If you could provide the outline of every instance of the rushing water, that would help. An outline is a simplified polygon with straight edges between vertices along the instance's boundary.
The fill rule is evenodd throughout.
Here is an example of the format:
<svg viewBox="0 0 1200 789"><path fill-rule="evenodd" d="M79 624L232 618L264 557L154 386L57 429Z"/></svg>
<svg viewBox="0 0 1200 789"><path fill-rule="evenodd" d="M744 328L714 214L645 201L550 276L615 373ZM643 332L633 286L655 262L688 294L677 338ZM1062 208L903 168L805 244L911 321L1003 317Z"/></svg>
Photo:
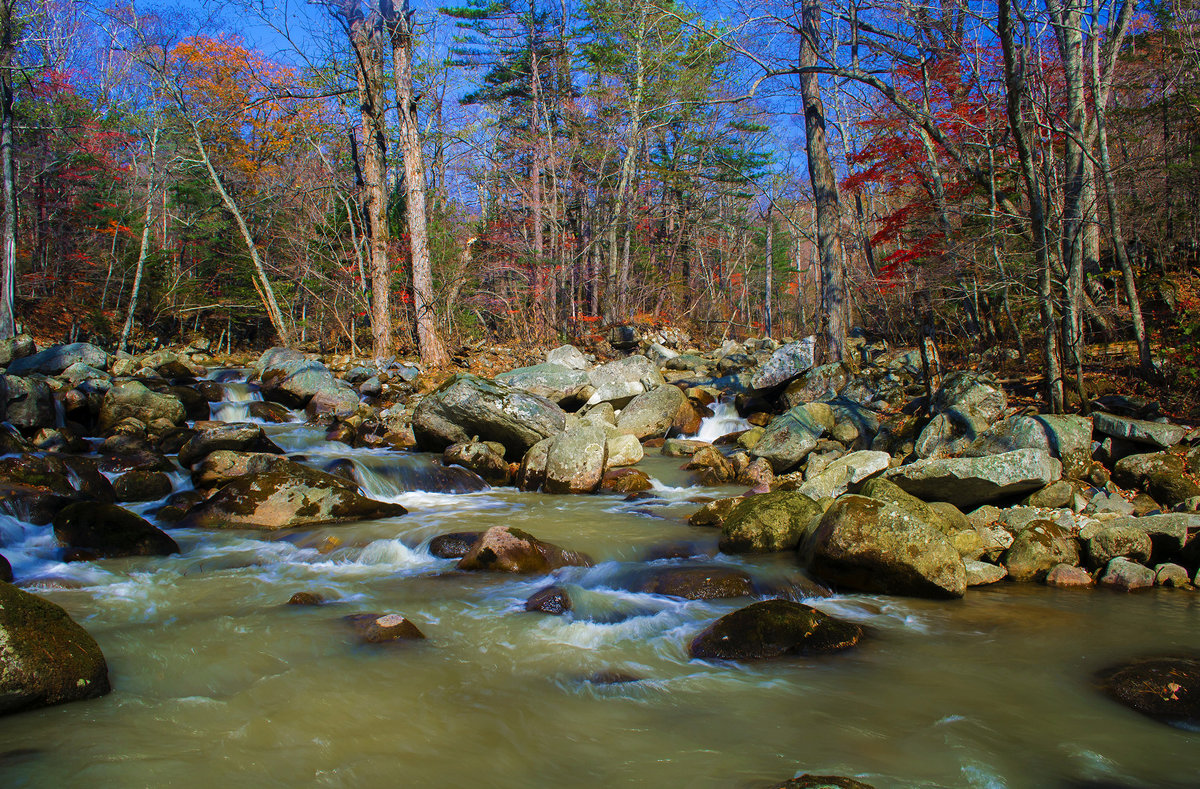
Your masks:
<svg viewBox="0 0 1200 789"><path fill-rule="evenodd" d="M114 692L105 698L0 718L0 787L248 786L431 787L754 787L805 771L854 775L879 787L1179 787L1200 785L1200 735L1164 726L1115 705L1091 688L1091 674L1111 662L1142 654L1198 651L1200 607L1196 594L1163 590L1131 595L1010 585L974 590L957 603L850 594L807 602L864 625L870 633L858 650L826 657L742 665L688 660L687 641L716 617L749 601L688 601L628 591L627 579L659 545L683 543L699 556L716 553L716 533L686 525L697 496L733 492L690 488L676 461L649 456L642 465L656 480L655 499L627 502L616 496L553 496L483 488L462 474L457 494L412 491L437 471L431 458L327 445L316 431L294 424L267 427L279 444L318 465L347 459L366 490L410 509L403 518L276 533L169 530L183 549L178 557L58 563L50 530L0 516L0 544L30 587L63 606L98 639L108 659ZM507 524L592 556L598 565L557 573L578 607L566 618L526 613L522 601L552 579L461 573L426 549L433 535ZM400 612L429 636L423 643L359 645L341 617L358 612ZM782 588L798 574L790 556L716 557L702 560L745 568L761 585ZM285 606L287 598L301 590L321 593L329 603L319 607ZM637 678L617 685L594 681L600 671ZM654 559L663 566L702 559Z"/></svg>

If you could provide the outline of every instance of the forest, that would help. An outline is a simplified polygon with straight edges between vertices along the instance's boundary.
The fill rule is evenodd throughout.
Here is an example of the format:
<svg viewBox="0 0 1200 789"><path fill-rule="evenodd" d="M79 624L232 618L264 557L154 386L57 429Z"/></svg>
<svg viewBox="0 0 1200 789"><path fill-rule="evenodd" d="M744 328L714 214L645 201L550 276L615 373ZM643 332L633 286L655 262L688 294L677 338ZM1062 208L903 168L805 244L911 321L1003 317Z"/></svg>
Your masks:
<svg viewBox="0 0 1200 789"><path fill-rule="evenodd" d="M1200 28L1194 3L1121 0L930 0L732 0L691 6L669 0L467 0L445 7L388 0L224 0L179 6L68 0L4 0L0 18L0 141L4 211L0 337L35 328L60 340L88 339L131 351L199 337L222 349L287 345L368 356L413 355L436 367L462 342L536 344L593 337L618 324L676 329L696 338L816 335L826 361L846 357L851 332L1010 362L1039 380L1048 409L1062 411L1083 395L1084 366L1098 354L1117 354L1132 375L1186 391L1199 379L1196 269L1200 182Z"/></svg>

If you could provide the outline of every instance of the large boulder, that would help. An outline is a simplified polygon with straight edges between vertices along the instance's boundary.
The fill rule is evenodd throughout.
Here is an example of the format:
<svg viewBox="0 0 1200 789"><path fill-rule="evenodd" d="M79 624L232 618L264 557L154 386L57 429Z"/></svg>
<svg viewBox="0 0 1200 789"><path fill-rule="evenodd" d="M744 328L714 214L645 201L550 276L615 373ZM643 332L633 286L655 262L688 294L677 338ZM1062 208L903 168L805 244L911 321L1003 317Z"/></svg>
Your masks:
<svg viewBox="0 0 1200 789"><path fill-rule="evenodd" d="M990 502L1037 490L1060 478L1062 473L1062 463L1043 450L1023 449L979 458L942 458L921 460L889 470L883 475L906 491L922 499L947 501L965 510Z"/></svg>
<svg viewBox="0 0 1200 789"><path fill-rule="evenodd" d="M1003 453L1021 449L1035 449L1045 451L1062 462L1064 475L1078 479L1086 474L1091 465L1093 427L1091 418L1074 415L1039 414L1013 416L998 422L961 453L968 456L979 457Z"/></svg>
<svg viewBox="0 0 1200 789"><path fill-rule="evenodd" d="M1007 406L1005 390L989 375L967 371L960 371L948 375L934 395L931 408L935 416L923 430L915 443L914 450L919 457L927 458L957 454L967 448L994 423L1002 417Z"/></svg>
<svg viewBox="0 0 1200 789"><path fill-rule="evenodd" d="M527 574L543 574L567 566L591 566L591 561L585 556L539 540L528 533L510 527L496 526L488 529L458 562L458 569Z"/></svg>
<svg viewBox="0 0 1200 789"><path fill-rule="evenodd" d="M698 567L654 567L645 572L633 586L634 591L697 600L731 598L747 596L753 594L753 582L749 574L733 567L715 566Z"/></svg>
<svg viewBox="0 0 1200 789"><path fill-rule="evenodd" d="M447 465L456 465L476 473L492 486L504 486L510 484L512 477L512 469L503 456L501 447L481 441L473 441L450 445L443 451L443 462Z"/></svg>
<svg viewBox="0 0 1200 789"><path fill-rule="evenodd" d="M616 426L618 430L635 436L640 440L648 438L665 436L670 429L679 411L687 402L685 395L678 387L666 385L656 387L633 398L621 411L618 417Z"/></svg>
<svg viewBox="0 0 1200 789"><path fill-rule="evenodd" d="M1145 491L1159 503L1168 507L1173 506L1200 494L1200 485L1193 481L1184 456L1171 452L1130 455L1119 460L1113 468L1112 481L1123 488L1137 488Z"/></svg>
<svg viewBox="0 0 1200 789"><path fill-rule="evenodd" d="M99 697L111 691L106 662L96 641L59 606L0 581L0 715L72 701Z"/></svg>
<svg viewBox="0 0 1200 789"><path fill-rule="evenodd" d="M18 336L0 339L0 368L8 367L14 360L33 355L36 351L36 346L32 337L26 333Z"/></svg>
<svg viewBox="0 0 1200 789"><path fill-rule="evenodd" d="M45 381L9 375L0 375L0 418L20 429L30 432L45 427L54 427L56 423L56 411L53 392Z"/></svg>
<svg viewBox="0 0 1200 789"><path fill-rule="evenodd" d="M566 408L576 407L586 400L593 392L587 373L582 370L559 364L547 363L516 369L496 375L496 382L552 401Z"/></svg>
<svg viewBox="0 0 1200 789"><path fill-rule="evenodd" d="M127 381L115 385L106 393L102 402L99 420L100 431L107 431L122 420L131 417L136 419L147 425L158 419L164 419L174 424L180 424L186 421L187 413L184 404L176 396L155 393L137 381Z"/></svg>
<svg viewBox="0 0 1200 789"><path fill-rule="evenodd" d="M244 453L263 453L281 455L285 452L267 437L261 425L250 423L231 423L207 423L202 426L198 425L196 433L178 450L178 462L185 468L191 468L210 454L222 450Z"/></svg>
<svg viewBox="0 0 1200 789"><path fill-rule="evenodd" d="M254 367L264 399L279 403L289 408L304 408L319 391L337 389L339 385L331 371L318 361L308 359L302 354L287 348L272 348L265 351Z"/></svg>
<svg viewBox="0 0 1200 789"><path fill-rule="evenodd" d="M762 457L768 460L776 473L783 473L799 465L816 446L825 429L823 424L811 413L811 405L795 407L773 419L749 454L754 457Z"/></svg>
<svg viewBox="0 0 1200 789"><path fill-rule="evenodd" d="M1064 530L1052 521L1040 519L1031 522L1016 535L1011 545L1002 556L1002 561L1012 579L1019 582L1044 580L1049 572L1059 564L1077 565L1079 561L1078 543Z"/></svg>
<svg viewBox="0 0 1200 789"><path fill-rule="evenodd" d="M555 438L548 449L545 466L543 486L548 493L590 493L596 490L603 476L607 457L607 443L604 431L599 427L586 423L581 423L568 429Z"/></svg>
<svg viewBox="0 0 1200 789"><path fill-rule="evenodd" d="M359 408L361 404L360 394L348 385L336 381L331 384L326 384L312 393L305 406L305 412L311 419L323 416L332 416L340 419L353 415Z"/></svg>
<svg viewBox="0 0 1200 789"><path fill-rule="evenodd" d="M755 389L767 389L784 383L812 368L815 362L816 338L810 336L801 341L786 344L775 350L771 356L754 374L751 379L751 386Z"/></svg>
<svg viewBox="0 0 1200 789"><path fill-rule="evenodd" d="M821 506L804 494L788 491L779 491L748 496L739 502L723 520L719 548L726 553L765 553L795 549L821 513Z"/></svg>
<svg viewBox="0 0 1200 789"><path fill-rule="evenodd" d="M1168 423L1143 420L1102 412L1095 412L1092 417L1095 431L1100 434L1160 449L1165 449L1179 444L1184 438L1187 432L1186 428Z"/></svg>
<svg viewBox="0 0 1200 789"><path fill-rule="evenodd" d="M107 352L96 346L85 342L53 346L34 354L15 359L8 364L6 372L10 375L26 375L31 374L58 375L71 366L80 362L95 368L106 368L110 360Z"/></svg>
<svg viewBox="0 0 1200 789"><path fill-rule="evenodd" d="M890 481L877 477L866 482L858 492L864 496L894 504L912 515L919 521L933 527L946 536L964 559L976 559L983 554L983 544L979 534L969 520L951 504L944 502L926 502L906 492Z"/></svg>
<svg viewBox="0 0 1200 789"><path fill-rule="evenodd" d="M833 461L818 474L805 480L798 491L814 500L826 498L836 498L847 491L850 486L861 482L888 469L890 464L891 457L887 452L864 450L845 455Z"/></svg>
<svg viewBox="0 0 1200 789"><path fill-rule="evenodd" d="M562 432L566 424L566 414L558 405L546 399L470 374L460 374L452 377L437 390L424 398L413 415L413 429L419 446L426 451L442 452L449 445L470 440L474 437L504 444L508 460L519 460L538 441Z"/></svg>
<svg viewBox="0 0 1200 789"><path fill-rule="evenodd" d="M274 530L298 526L337 523L400 516L408 512L401 505L376 501L360 495L355 484L339 477L288 461L283 467L268 471L239 477L228 483L206 500L191 508L178 525L188 527Z"/></svg>
<svg viewBox="0 0 1200 789"><path fill-rule="evenodd" d="M53 520L55 536L60 543L70 549L80 558L111 558L129 556L162 556L179 552L179 547L175 540L137 515L116 505L94 502L77 502L67 506L56 514Z"/></svg>
<svg viewBox="0 0 1200 789"><path fill-rule="evenodd" d="M855 624L835 619L807 605L787 600L777 599L758 602L723 616L691 641L688 654L693 658L728 660L757 660L796 655L823 654L842 650L855 646L862 636L862 628Z"/></svg>
<svg viewBox="0 0 1200 789"><path fill-rule="evenodd" d="M571 345L563 345L549 351L546 357L546 363L560 365L575 370L586 370L592 365L580 350Z"/></svg>
<svg viewBox="0 0 1200 789"><path fill-rule="evenodd" d="M205 455L203 459L192 464L191 478L194 486L199 489L211 489L220 487L239 477L286 468L291 461L281 455L261 452L245 452L223 449L218 449Z"/></svg>
<svg viewBox="0 0 1200 789"><path fill-rule="evenodd" d="M788 408L811 402L835 399L852 379L852 369L846 363L832 363L815 367L788 385L781 396L783 402Z"/></svg>
<svg viewBox="0 0 1200 789"><path fill-rule="evenodd" d="M951 542L936 528L919 520L909 512L892 503L855 495L847 495L838 499L824 515L805 547L812 573L820 579L855 590L927 597L962 597L966 587L966 572L962 558Z"/></svg>
<svg viewBox="0 0 1200 789"><path fill-rule="evenodd" d="M1189 657L1158 657L1131 661L1098 672L1097 680L1102 690L1115 701L1135 711L1159 721L1193 730L1200 726L1200 659Z"/></svg>
<svg viewBox="0 0 1200 789"><path fill-rule="evenodd" d="M621 408L638 395L665 384L665 380L657 366L645 356L633 355L604 364L589 371L589 382L595 390L586 401L589 406L604 402L612 403L614 407Z"/></svg>

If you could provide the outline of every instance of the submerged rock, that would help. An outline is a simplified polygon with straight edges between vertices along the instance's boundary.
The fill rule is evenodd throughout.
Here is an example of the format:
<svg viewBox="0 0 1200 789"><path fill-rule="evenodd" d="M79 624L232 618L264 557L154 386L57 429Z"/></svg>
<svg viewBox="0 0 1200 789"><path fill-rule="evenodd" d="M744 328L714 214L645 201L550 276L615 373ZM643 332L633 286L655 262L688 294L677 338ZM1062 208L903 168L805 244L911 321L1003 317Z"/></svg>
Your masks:
<svg viewBox="0 0 1200 789"><path fill-rule="evenodd" d="M800 776L770 787L769 789L874 789L874 786L853 779L841 776L804 774Z"/></svg>
<svg viewBox="0 0 1200 789"><path fill-rule="evenodd" d="M60 607L46 600L23 591L8 583L0 582L0 715L77 700L99 697L111 691L105 659L96 641Z"/></svg>
<svg viewBox="0 0 1200 789"><path fill-rule="evenodd" d="M484 533L480 531L454 532L436 536L430 541L429 550L434 557L445 559L460 558L466 555L474 544Z"/></svg>
<svg viewBox="0 0 1200 789"><path fill-rule="evenodd" d="M290 597L286 604L297 606L318 606L324 603L323 597L317 593L309 592L297 592Z"/></svg>
<svg viewBox="0 0 1200 789"><path fill-rule="evenodd" d="M179 552L179 546L171 537L135 514L115 505L95 502L77 502L67 506L54 516L54 534L60 543L76 552L84 559L132 556L162 556Z"/></svg>
<svg viewBox="0 0 1200 789"><path fill-rule="evenodd" d="M560 615L564 614L572 609L572 602L566 590L559 586L550 586L536 592L526 600L524 607L527 612L537 612L555 615Z"/></svg>
<svg viewBox="0 0 1200 789"><path fill-rule="evenodd" d="M694 638L689 647L691 658L733 660L756 660L795 655L823 654L847 649L857 644L863 633L858 625L834 619L807 605L785 600L769 600L756 603L723 616Z"/></svg>
<svg viewBox="0 0 1200 789"><path fill-rule="evenodd" d="M421 640L426 638L419 628L404 616L397 614L356 614L344 618L362 641L371 644L383 643L400 640Z"/></svg>
<svg viewBox="0 0 1200 789"><path fill-rule="evenodd" d="M753 593L753 581L747 572L729 567L709 566L705 567L678 567L656 568L647 571L636 587L635 591L698 600L730 598L748 596Z"/></svg>
<svg viewBox="0 0 1200 789"><path fill-rule="evenodd" d="M488 529L459 561L458 569L529 574L542 574L566 566L591 566L591 560L582 554L543 542L523 531L509 527L497 526Z"/></svg>
<svg viewBox="0 0 1200 789"><path fill-rule="evenodd" d="M1106 669L1097 674L1098 685L1107 695L1122 705L1161 722L1194 729L1200 726L1200 659L1185 657L1157 657L1136 660Z"/></svg>

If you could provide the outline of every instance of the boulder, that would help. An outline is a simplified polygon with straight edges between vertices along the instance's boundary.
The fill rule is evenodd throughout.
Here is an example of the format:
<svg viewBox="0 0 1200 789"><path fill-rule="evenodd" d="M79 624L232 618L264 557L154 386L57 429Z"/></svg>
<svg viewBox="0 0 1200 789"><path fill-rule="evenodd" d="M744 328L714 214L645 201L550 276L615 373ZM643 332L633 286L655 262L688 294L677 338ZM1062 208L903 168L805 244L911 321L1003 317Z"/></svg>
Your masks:
<svg viewBox="0 0 1200 789"><path fill-rule="evenodd" d="M118 477L112 484L113 490L117 501L124 502L142 502L158 500L172 494L173 484L169 476L165 472L139 469L134 469Z"/></svg>
<svg viewBox="0 0 1200 789"><path fill-rule="evenodd" d="M628 468L614 468L605 472L599 486L601 491L625 494L636 493L653 489L653 484L649 476L640 470Z"/></svg>
<svg viewBox="0 0 1200 789"><path fill-rule="evenodd" d="M1168 423L1143 420L1096 411L1092 416L1095 431L1103 435L1161 449L1173 447L1182 441L1187 432L1186 428Z"/></svg>
<svg viewBox="0 0 1200 789"><path fill-rule="evenodd" d="M545 480L546 466L550 448L557 437L551 437L538 442L527 451L522 460L518 470L516 482L519 489L527 491L535 491L542 487Z"/></svg>
<svg viewBox="0 0 1200 789"><path fill-rule="evenodd" d="M724 519L719 547L725 553L765 553L795 549L821 514L821 506L805 495L791 491L778 491L749 496L741 500Z"/></svg>
<svg viewBox="0 0 1200 789"><path fill-rule="evenodd" d="M845 495L838 499L825 514L803 549L809 556L810 570L816 578L856 590L927 597L962 597L966 587L966 572L962 558L951 542L935 527L921 521L911 513L892 503L855 495Z"/></svg>
<svg viewBox="0 0 1200 789"><path fill-rule="evenodd" d="M453 444L443 451L443 462L447 465L457 465L477 473L491 486L507 486L512 480L512 469L502 454L503 446L499 451L492 445L479 440Z"/></svg>
<svg viewBox="0 0 1200 789"><path fill-rule="evenodd" d="M1053 567L1059 564L1077 565L1079 561L1079 549L1075 540L1057 524L1048 520L1034 520L1016 534L1012 544L1002 556L1002 561L1013 581L1042 581Z"/></svg>
<svg viewBox="0 0 1200 789"><path fill-rule="evenodd" d="M286 460L284 465L274 470L241 476L231 481L203 502L191 508L180 522L180 526L197 528L273 530L298 526L347 522L400 516L408 512L401 505L376 501L359 494L356 485L341 478Z"/></svg>
<svg viewBox="0 0 1200 789"><path fill-rule="evenodd" d="M688 521L689 525L700 527L714 527L721 528L725 520L734 509L745 500L743 496L717 499L706 503L698 510L690 516Z"/></svg>
<svg viewBox="0 0 1200 789"><path fill-rule="evenodd" d="M178 462L185 468L191 468L211 453L222 450L244 453L250 453L283 455L285 451L268 438L260 425L249 423L232 423L201 423L193 436L178 450Z"/></svg>
<svg viewBox="0 0 1200 789"><path fill-rule="evenodd" d="M318 388L308 399L304 407L309 419L324 416L332 416L340 419L353 415L359 408L361 404L360 396L354 389L335 383Z"/></svg>
<svg viewBox="0 0 1200 789"><path fill-rule="evenodd" d="M470 440L474 437L503 444L510 460L521 458L538 441L562 432L566 425L566 414L558 405L550 401L498 383L469 374L459 374L452 377L437 390L424 398L417 407L413 417L413 429L419 446L426 451L440 452L451 444Z"/></svg>
<svg viewBox="0 0 1200 789"><path fill-rule="evenodd" d="M1180 589L1192 588L1190 576L1186 568L1174 563L1165 563L1157 565L1154 569L1155 575L1155 585L1161 587Z"/></svg>
<svg viewBox="0 0 1200 789"><path fill-rule="evenodd" d="M711 446L710 442L693 439L685 439L669 438L664 441L660 451L661 455L669 457L690 457L703 448Z"/></svg>
<svg viewBox="0 0 1200 789"><path fill-rule="evenodd" d="M105 432L124 419L132 417L147 425L158 419L164 419L174 424L182 424L186 419L186 408L178 398L171 395L154 393L138 381L127 381L114 385L105 395L102 402L99 419L99 429Z"/></svg>
<svg viewBox="0 0 1200 789"><path fill-rule="evenodd" d="M607 452L606 469L636 465L644 458L644 450L641 443L636 436L625 434L610 437L606 439L606 448Z"/></svg>
<svg viewBox="0 0 1200 789"><path fill-rule="evenodd" d="M1117 702L1133 710L1156 720L1193 731L1200 726L1200 659L1189 657L1155 657L1130 661L1098 672L1096 679L1103 692Z"/></svg>
<svg viewBox="0 0 1200 789"><path fill-rule="evenodd" d="M544 574L566 566L591 566L591 561L584 555L541 541L521 530L502 526L496 526L488 529L472 546L469 552L460 559L457 569L529 574Z"/></svg>
<svg viewBox="0 0 1200 789"><path fill-rule="evenodd" d="M193 484L196 488L209 489L220 487L239 477L287 468L291 461L281 455L259 452L243 452L223 449L219 449L206 455L193 465L191 476Z"/></svg>
<svg viewBox="0 0 1200 789"><path fill-rule="evenodd" d="M812 368L815 362L816 338L811 336L801 341L783 345L774 351L771 356L754 374L751 379L751 386L755 389L767 389L784 383Z"/></svg>
<svg viewBox="0 0 1200 789"><path fill-rule="evenodd" d="M576 370L586 370L592 365L580 350L571 345L563 345L549 351L546 357L546 363L559 365Z"/></svg>
<svg viewBox="0 0 1200 789"><path fill-rule="evenodd" d="M1167 452L1130 455L1119 460L1113 467L1112 481L1123 488L1134 488L1143 490L1164 506L1169 507L1181 503L1194 496L1200 495L1200 486L1190 478L1185 458L1178 454Z"/></svg>
<svg viewBox="0 0 1200 789"><path fill-rule="evenodd" d="M467 554L474 543L482 536L483 532L454 532L436 536L430 541L429 550L433 556L444 559L461 558Z"/></svg>
<svg viewBox="0 0 1200 789"><path fill-rule="evenodd" d="M620 411L616 426L618 430L635 436L640 439L665 436L672 426L679 411L687 402L683 392L675 386L665 385L656 387L635 397Z"/></svg>
<svg viewBox="0 0 1200 789"><path fill-rule="evenodd" d="M1189 535L1200 530L1200 513L1166 513L1139 517L1125 517L1094 523L1085 524L1080 530L1080 537L1087 541L1101 528L1134 528L1146 533L1150 538L1152 547L1151 560L1158 562L1177 555L1187 546L1189 551L1195 546L1200 548L1200 544L1189 540Z"/></svg>
<svg viewBox="0 0 1200 789"><path fill-rule="evenodd" d="M634 591L697 600L732 598L749 596L754 592L752 579L746 572L732 567L709 566L705 567L676 567L654 568L648 571L635 586Z"/></svg>
<svg viewBox="0 0 1200 789"><path fill-rule="evenodd" d="M277 349L269 349L256 366L263 399L283 404L286 408L304 408L319 391L336 389L340 386L330 370L318 361L308 359L294 352L281 352Z"/></svg>
<svg viewBox="0 0 1200 789"><path fill-rule="evenodd" d="M1100 585L1123 591L1131 591L1153 587L1155 582L1155 572L1149 568L1123 557L1117 557L1110 560L1099 579Z"/></svg>
<svg viewBox="0 0 1200 789"><path fill-rule="evenodd" d="M801 377L789 384L781 396L783 404L789 408L817 401L826 401L837 397L850 381L852 374L850 367L843 363L832 363L813 368Z"/></svg>
<svg viewBox="0 0 1200 789"><path fill-rule="evenodd" d="M66 702L99 697L111 691L106 662L96 641L58 605L23 591L8 583L0 582L0 714L8 714Z"/></svg>
<svg viewBox="0 0 1200 789"><path fill-rule="evenodd" d="M1091 418L1074 415L1039 414L1013 416L996 423L961 453L966 456L979 457L1004 453L1020 449L1032 449L1043 450L1062 462L1064 475L1074 478L1083 478L1091 466L1093 424Z"/></svg>
<svg viewBox="0 0 1200 789"><path fill-rule="evenodd" d="M21 430L30 431L55 426L57 421L54 395L47 383L36 379L7 375L0 377L0 418Z"/></svg>
<svg viewBox="0 0 1200 789"><path fill-rule="evenodd" d="M548 493L590 493L596 490L604 473L607 450L606 437L601 429L588 424L581 424L565 431L556 437L548 449L543 486Z"/></svg>
<svg viewBox="0 0 1200 789"><path fill-rule="evenodd" d="M65 507L54 516L53 523L55 536L59 543L70 549L69 553L84 559L111 558L130 556L164 556L179 552L179 546L171 537L137 515L116 505L96 502L76 502Z"/></svg>
<svg viewBox="0 0 1200 789"><path fill-rule="evenodd" d="M868 481L859 491L861 495L895 504L912 515L919 521L935 528L947 537L963 558L977 559L984 553L982 539L968 519L946 502L928 503L906 492L890 481L878 477Z"/></svg>
<svg viewBox="0 0 1200 789"><path fill-rule="evenodd" d="M0 368L8 367L14 360L33 355L36 351L36 346L32 337L26 333L17 336L0 339Z"/></svg>
<svg viewBox="0 0 1200 789"><path fill-rule="evenodd" d="M836 498L846 492L848 488L888 469L890 464L891 456L884 452L864 450L845 455L831 462L816 476L806 479L798 491L814 500L826 498Z"/></svg>
<svg viewBox="0 0 1200 789"><path fill-rule="evenodd" d="M736 477L736 471L732 463L724 454L714 447L706 445L693 454L683 468L687 470L699 472L697 476L700 484L716 486L729 483Z"/></svg>
<svg viewBox="0 0 1200 789"><path fill-rule="evenodd" d="M634 355L607 363L589 371L589 382L595 390L586 401L589 406L604 402L610 402L617 408L621 408L638 395L665 384L664 378L656 365L644 356Z"/></svg>
<svg viewBox="0 0 1200 789"><path fill-rule="evenodd" d="M19 375L40 374L50 376L60 374L69 367L80 362L95 368L106 368L109 363L109 353L98 347L85 342L51 346L40 352L12 360L8 365L6 371L8 375Z"/></svg>
<svg viewBox="0 0 1200 789"><path fill-rule="evenodd" d="M552 401L565 408L574 408L586 401L593 391L587 374L582 367L578 369L555 363L545 363L528 367L514 369L496 376L496 382Z"/></svg>
<svg viewBox="0 0 1200 789"><path fill-rule="evenodd" d="M889 470L884 476L906 491L922 499L947 501L963 509L973 508L979 505L1037 490L1061 477L1062 463L1043 450L1023 449L985 457L924 459Z"/></svg>
<svg viewBox="0 0 1200 789"><path fill-rule="evenodd" d="M844 650L855 646L862 636L862 628L855 624L835 619L809 606L792 601L776 599L758 602L723 616L694 638L688 647L691 658L729 660L758 660L788 656L822 654Z"/></svg>
<svg viewBox="0 0 1200 789"><path fill-rule="evenodd" d="M750 451L751 456L767 458L776 473L783 473L799 465L816 446L818 440L825 431L824 426L813 416L808 405L795 407L772 420L755 446Z"/></svg>
<svg viewBox="0 0 1200 789"><path fill-rule="evenodd" d="M1007 406L1007 399L1003 389L990 374L967 371L958 371L946 376L942 384L934 394L931 406L934 417L922 431L913 449L920 458L942 457L959 453L971 445L994 423L1002 417Z"/></svg>
<svg viewBox="0 0 1200 789"><path fill-rule="evenodd" d="M344 618L362 642L372 644L385 643L400 640L422 640L426 638L417 626L400 614L355 614Z"/></svg>
<svg viewBox="0 0 1200 789"><path fill-rule="evenodd" d="M1095 585L1095 580L1085 569L1071 564L1064 563L1053 566L1047 574L1045 580L1046 585L1061 588L1089 588Z"/></svg>
<svg viewBox="0 0 1200 789"><path fill-rule="evenodd" d="M1139 562L1146 562L1150 560L1152 549L1152 543L1149 534L1143 530L1133 526L1106 525L1095 531L1087 541L1087 551L1089 566L1095 569L1106 567L1112 558L1123 557Z"/></svg>
<svg viewBox="0 0 1200 789"><path fill-rule="evenodd" d="M567 591L559 586L550 586L537 591L526 600L524 607L527 612L536 612L557 615L565 614L572 609L572 602Z"/></svg>

